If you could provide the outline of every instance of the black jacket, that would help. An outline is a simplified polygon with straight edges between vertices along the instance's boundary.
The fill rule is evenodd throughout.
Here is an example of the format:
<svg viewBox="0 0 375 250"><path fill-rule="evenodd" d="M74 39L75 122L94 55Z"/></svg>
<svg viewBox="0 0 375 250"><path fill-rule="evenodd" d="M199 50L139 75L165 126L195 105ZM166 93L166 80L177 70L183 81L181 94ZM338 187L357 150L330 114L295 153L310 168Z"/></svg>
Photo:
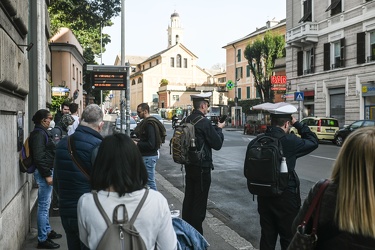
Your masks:
<svg viewBox="0 0 375 250"><path fill-rule="evenodd" d="M375 249L375 239L373 238L352 234L348 232L344 232L339 230L334 218L335 218L335 214L337 194L338 187L337 183L331 182L328 186L323 195L321 204L317 230L318 238L316 249L323 250L333 249L348 250L366 250ZM318 181L311 189L300 211L293 222L292 229L295 233L297 227L302 221L312 201L323 181Z"/></svg>
<svg viewBox="0 0 375 250"><path fill-rule="evenodd" d="M34 164L36 165L38 170L42 177L48 177L52 175L53 164L55 155L55 145L53 141L52 136L49 131L40 124L36 124L35 127L39 129L32 131L29 137L29 145ZM48 141L46 143L46 133L48 137Z"/></svg>
<svg viewBox="0 0 375 250"><path fill-rule="evenodd" d="M288 184L288 190L289 190L295 193L299 191L299 180L297 175L295 171L296 162L297 158L301 157L308 154L317 148L319 144L315 133L311 132L310 128L305 124L300 123L296 121L293 126L299 131L297 132L301 135L301 139L294 134L286 134L282 128L273 126L268 126L265 134L269 136L280 138L283 148L283 153L286 158L288 168L288 172L291 173ZM248 147L252 146L252 142L250 142Z"/></svg>
<svg viewBox="0 0 375 250"><path fill-rule="evenodd" d="M195 125L196 147L200 149L204 143L203 151L204 149L203 159L201 167L214 168L213 166L212 153L212 149L216 150L220 150L223 144L224 138L222 131L222 129L212 124L210 120L205 117L197 123ZM195 121L200 119L196 117L200 117L205 116L202 112L198 110L193 110L190 116L186 117L185 120L187 122Z"/></svg>

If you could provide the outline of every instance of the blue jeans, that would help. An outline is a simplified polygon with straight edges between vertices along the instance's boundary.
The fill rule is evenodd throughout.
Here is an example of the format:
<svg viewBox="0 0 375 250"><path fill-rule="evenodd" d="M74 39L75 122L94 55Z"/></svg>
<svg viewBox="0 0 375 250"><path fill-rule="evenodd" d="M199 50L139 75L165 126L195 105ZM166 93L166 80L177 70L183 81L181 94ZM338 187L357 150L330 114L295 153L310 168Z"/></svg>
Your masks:
<svg viewBox="0 0 375 250"><path fill-rule="evenodd" d="M156 190L157 190L156 186L155 177L155 168L158 157L157 155L155 156L143 156L143 160L146 167L146 169L148 173L148 185L151 189Z"/></svg>
<svg viewBox="0 0 375 250"><path fill-rule="evenodd" d="M66 234L68 246L68 249L73 250L89 250L80 240L79 236L78 219L65 216L61 216L61 220L64 230Z"/></svg>
<svg viewBox="0 0 375 250"><path fill-rule="evenodd" d="M42 242L47 240L48 234L51 230L51 228L49 222L49 212L51 201L51 196L53 188L52 186L48 185L44 177L41 176L37 169L36 169L34 173L34 177L39 188L38 189L38 206L37 215L38 237L38 241Z"/></svg>

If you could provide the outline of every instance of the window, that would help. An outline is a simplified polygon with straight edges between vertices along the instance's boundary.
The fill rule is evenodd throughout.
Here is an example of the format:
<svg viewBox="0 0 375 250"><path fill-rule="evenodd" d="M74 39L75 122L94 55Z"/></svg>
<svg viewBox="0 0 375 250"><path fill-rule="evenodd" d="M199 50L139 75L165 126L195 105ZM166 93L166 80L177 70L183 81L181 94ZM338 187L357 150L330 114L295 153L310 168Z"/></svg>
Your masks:
<svg viewBox="0 0 375 250"><path fill-rule="evenodd" d="M181 59L182 61L181 56L179 53L177 56L176 62L176 66L177 68L181 68Z"/></svg>
<svg viewBox="0 0 375 250"><path fill-rule="evenodd" d="M221 83L225 83L226 81L226 77L220 77L222 78L218 78L218 82Z"/></svg>
<svg viewBox="0 0 375 250"><path fill-rule="evenodd" d="M150 61L149 63L149 68L153 67L152 66L152 63Z"/></svg>
<svg viewBox="0 0 375 250"><path fill-rule="evenodd" d="M342 5L341 0L331 0L331 5L326 9L326 13L328 11L330 11L331 16L338 14L342 12Z"/></svg>
<svg viewBox="0 0 375 250"><path fill-rule="evenodd" d="M141 77L139 78L138 79L138 84L139 84L143 82Z"/></svg>
<svg viewBox="0 0 375 250"><path fill-rule="evenodd" d="M375 61L375 31L370 31L372 32L365 32L357 33L357 64L361 64L367 62ZM368 37L368 39L365 38Z"/></svg>
<svg viewBox="0 0 375 250"><path fill-rule="evenodd" d="M250 77L250 73L251 69L250 71L250 65L247 65L246 68L246 77Z"/></svg>
<svg viewBox="0 0 375 250"><path fill-rule="evenodd" d="M345 40L344 38L340 39L340 40L329 43L324 44L324 70L328 70L343 67L345 66L344 60L345 56L344 51L345 53Z"/></svg>
<svg viewBox="0 0 375 250"><path fill-rule="evenodd" d="M242 78L243 76L242 67L238 67L237 69L236 67L236 79Z"/></svg>
<svg viewBox="0 0 375 250"><path fill-rule="evenodd" d="M131 85L135 85L136 83L134 79L133 78Z"/></svg>
<svg viewBox="0 0 375 250"><path fill-rule="evenodd" d="M241 94L241 88L238 88L238 92L237 90L238 93L237 94L238 100L242 99Z"/></svg>
<svg viewBox="0 0 375 250"><path fill-rule="evenodd" d="M159 101L158 95L156 94L152 94L152 99L154 103L158 103Z"/></svg>
<svg viewBox="0 0 375 250"><path fill-rule="evenodd" d="M310 49L304 52L304 53L303 74L309 74L314 73L314 48L312 48Z"/></svg>
<svg viewBox="0 0 375 250"><path fill-rule="evenodd" d="M171 57L170 60L170 66L173 67L174 67L174 57Z"/></svg>
<svg viewBox="0 0 375 250"><path fill-rule="evenodd" d="M303 16L300 20L299 23L306 22L311 22L312 20L312 0L304 0L303 3Z"/></svg>
<svg viewBox="0 0 375 250"><path fill-rule="evenodd" d="M72 66L72 70L73 74L72 79L75 80L75 66L74 63Z"/></svg>
<svg viewBox="0 0 375 250"><path fill-rule="evenodd" d="M173 100L175 101L179 101L179 95L173 95Z"/></svg>
<svg viewBox="0 0 375 250"><path fill-rule="evenodd" d="M160 64L159 63L159 59L156 60L156 65Z"/></svg>
<svg viewBox="0 0 375 250"><path fill-rule="evenodd" d="M184 58L184 68L187 68L188 61L187 58Z"/></svg>
<svg viewBox="0 0 375 250"><path fill-rule="evenodd" d="M246 87L247 97L245 98L250 99L251 98L250 95L250 86L248 86Z"/></svg>
<svg viewBox="0 0 375 250"><path fill-rule="evenodd" d="M237 62L241 62L241 49L238 49L237 52Z"/></svg>

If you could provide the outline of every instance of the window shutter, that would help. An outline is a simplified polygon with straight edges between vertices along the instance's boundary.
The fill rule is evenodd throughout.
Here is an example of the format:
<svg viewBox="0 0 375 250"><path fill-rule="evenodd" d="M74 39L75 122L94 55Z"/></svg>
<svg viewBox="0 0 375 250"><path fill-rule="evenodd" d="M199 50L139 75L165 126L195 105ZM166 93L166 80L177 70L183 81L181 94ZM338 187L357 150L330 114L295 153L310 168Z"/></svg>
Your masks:
<svg viewBox="0 0 375 250"><path fill-rule="evenodd" d="M324 46L324 71L330 70L330 43L325 43Z"/></svg>
<svg viewBox="0 0 375 250"><path fill-rule="evenodd" d="M340 41L340 45L341 49L340 54L340 65L341 67L345 67L345 38L342 38Z"/></svg>
<svg viewBox="0 0 375 250"><path fill-rule="evenodd" d="M299 51L298 53L297 51L297 74L298 76L303 75L303 51Z"/></svg>
<svg viewBox="0 0 375 250"><path fill-rule="evenodd" d="M311 73L315 73L315 61L314 48L311 48L310 67L310 71Z"/></svg>
<svg viewBox="0 0 375 250"><path fill-rule="evenodd" d="M366 58L365 49L366 48L365 39L366 33L364 32L360 32L362 33L357 33L357 64L361 64L366 62Z"/></svg>

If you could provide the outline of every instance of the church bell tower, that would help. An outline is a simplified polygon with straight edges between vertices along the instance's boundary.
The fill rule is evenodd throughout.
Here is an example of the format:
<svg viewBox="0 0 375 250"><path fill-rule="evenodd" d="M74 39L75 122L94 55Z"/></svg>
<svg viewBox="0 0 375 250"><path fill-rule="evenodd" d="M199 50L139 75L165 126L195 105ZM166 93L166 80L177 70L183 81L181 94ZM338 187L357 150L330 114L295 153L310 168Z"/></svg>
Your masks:
<svg viewBox="0 0 375 250"><path fill-rule="evenodd" d="M176 12L174 12L171 16L171 23L168 27L168 48L175 45L175 44L180 43L182 42L183 34L183 29L181 26L179 14Z"/></svg>

